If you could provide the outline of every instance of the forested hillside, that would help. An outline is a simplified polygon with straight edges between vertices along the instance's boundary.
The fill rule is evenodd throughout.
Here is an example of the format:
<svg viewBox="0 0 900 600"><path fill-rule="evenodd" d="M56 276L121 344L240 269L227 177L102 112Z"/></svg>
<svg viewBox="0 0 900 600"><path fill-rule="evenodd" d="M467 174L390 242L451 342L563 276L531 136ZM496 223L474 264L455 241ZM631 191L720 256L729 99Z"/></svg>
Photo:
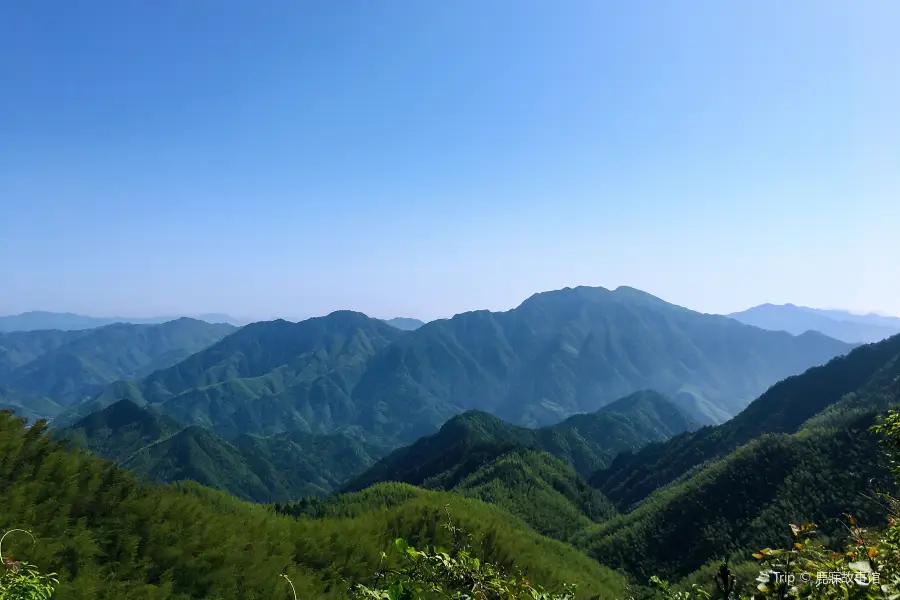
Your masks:
<svg viewBox="0 0 900 600"><path fill-rule="evenodd" d="M102 587L126 597L264 597L278 586L277 571L295 562L291 576L314 597L345 597L350 582L372 582L377 553L398 535L417 545L450 542L442 526L448 519L474 531L479 550L511 569L514 561L549 585L577 582L586 590L613 590L621 599L656 575L677 579L697 576L719 558L789 541L786 523L815 518L827 533L840 534L839 516L850 509L862 522L884 523L885 509L863 494L890 480L869 428L877 414L899 399L900 336L861 348L777 383L727 423L704 427L696 393L671 396L644 389L601 403L594 387L610 358L591 342L601 331L610 344L612 323L631 323L635 315L680 331L692 327L769 343L802 345L834 354L840 343L813 335L786 337L693 313L632 290L576 290L533 298L509 313L471 313L406 331L349 311L296 323L281 321L250 324L174 365L133 381L118 381L95 398L68 408L50 441L40 423L27 431L19 421L3 416L11 441L6 448L12 488L11 504L21 519L50 518L50 491L72 499L57 509L83 515L84 530L62 541L59 528L47 530L54 544L74 543L97 563L73 563L64 550L35 554L62 575L60 594ZM491 402L492 410L460 410L464 389L471 405L487 391L519 390L525 400L515 406L547 406L558 385L577 390L570 400L592 392L600 407L534 429L502 419L503 402ZM237 566L221 552L259 542L282 563L270 581L207 564L196 578L171 558L188 551ZM29 365L78 342L58 332L44 337L21 338L14 355ZM195 539L162 554L152 549L170 534L156 533L147 511L168 533L198 527ZM39 491L23 484L22 472L54 474L55 486L78 485L88 489ZM237 528L248 519L278 541L244 538L228 530L229 517ZM571 346L583 334L577 362L558 361L561 341ZM438 430L388 453L407 434L442 423ZM224 539L186 521L214 519ZM73 498L83 492L99 498L93 510ZM22 393L8 390L6 404L23 406ZM645 357L648 374L670 359ZM120 505L137 514L121 517L102 512ZM147 538L133 548L119 530ZM111 571L112 555L131 566ZM538 380L546 360L558 366ZM541 338L544 349L523 362ZM27 395L32 406L54 401ZM300 558L295 535L305 539ZM98 473L73 479L65 473ZM277 506L241 504L241 499ZM349 549L358 540L365 550Z"/></svg>
<svg viewBox="0 0 900 600"><path fill-rule="evenodd" d="M579 597L628 598L654 575L675 579L699 577L727 555L743 570L753 550L791 543L790 523L814 521L838 542L845 531L841 516L850 511L861 524L883 525L887 517L884 504L873 500L873 492L891 486L888 465L869 430L876 416L900 400L900 341L899 337L864 347L774 386L729 423L688 432L622 455L594 474L594 481L611 485L612 499L579 475L617 449L675 432L664 427L692 428L697 426L677 404L653 392L634 393L594 413L574 416L556 425L538 429L519 427L477 410L452 418L439 432L391 454L347 486L349 491L322 497L358 467L371 448L347 435L341 438L294 432L265 437L241 435L228 441L197 425L185 426L147 406L121 401L80 421L77 428L56 431L159 481L190 478L246 498L278 502L277 506L247 504L193 484L144 485L130 472L49 438L40 423L29 429L9 415L0 416L4 514L0 527L29 526L40 539L28 559L60 574L60 598L261 598L277 593L283 567L308 598L347 597L350 582L372 583L380 552L399 536L418 546L451 543L451 532L441 527L449 521L473 532L476 551L512 570L513 563L547 586L580 583ZM629 497L629 480L640 490ZM321 497L290 501L310 493Z"/></svg>
<svg viewBox="0 0 900 600"><path fill-rule="evenodd" d="M454 535L441 526L449 521L474 534L473 545L484 559L524 569L528 577L554 588L566 582L580 584L583 596L623 597L625 580L565 544L544 538L498 508L452 494L422 491L409 486L383 485L365 491L349 510L323 518L278 516L269 506L249 504L190 483L171 486L141 485L127 470L81 452L67 451L64 443L50 439L39 424L26 430L21 420L0 412L0 529L23 528L33 531L36 542L32 547L8 542L3 547L48 572L56 572L61 582L54 597L78 600L185 600L189 599L256 600L291 597L282 573L288 573L297 589L298 598L344 598L353 582L372 582L383 552L396 537L452 547Z"/></svg>
<svg viewBox="0 0 900 600"><path fill-rule="evenodd" d="M573 416L556 425L537 429L515 426L483 411L468 411L449 420L437 433L422 438L411 445L396 450L347 485L344 489L357 490L380 481L400 481L416 485L451 472L459 479L511 447L520 446L547 451L585 476L605 465L619 452L641 446L699 426L695 421L666 398L651 391L643 391L618 400L593 413Z"/></svg>
<svg viewBox="0 0 900 600"><path fill-rule="evenodd" d="M297 323L277 321L252 324L189 359L135 382L119 382L58 418L63 426L121 399L152 404L185 425L200 425L229 440L242 433L266 435L298 430L321 435L350 430L370 443L397 447L434 432L451 417L467 410L484 410L519 426L546 426L583 412L594 412L618 398L649 388L668 395L697 421L708 423L725 421L774 382L849 351L849 345L812 333L796 337L746 326L727 318L693 312L633 289L575 288L535 295L510 312L477 311L431 322L408 333L359 313L343 311Z"/></svg>
<svg viewBox="0 0 900 600"><path fill-rule="evenodd" d="M147 407L139 407L126 399L81 420L71 427L55 430L54 437L67 439L101 457L118 462L129 469L159 483L189 480L232 494L239 498L260 502L285 502L306 496L327 494L374 463L385 451L342 434L322 435L293 432L267 437L242 435L228 442L200 426L183 427L172 419Z"/></svg>
<svg viewBox="0 0 900 600"><path fill-rule="evenodd" d="M825 533L840 535L844 530L842 515L849 512L865 524L883 524L887 517L885 504L874 495L877 489L888 489L889 467L869 430L877 415L900 402L900 335L859 349L846 356L775 386L727 424L682 435L617 458L609 469L600 472L593 478L609 496L631 512L585 531L575 543L606 565L621 568L643 579L655 573L683 577L710 560L754 548L787 544L791 535L783 523L816 522Z"/></svg>
<svg viewBox="0 0 900 600"><path fill-rule="evenodd" d="M808 420L829 407L864 408L867 402L878 402L883 406L892 399L891 383L900 371L900 335L881 342L860 347L846 356L836 358L828 363L776 384L737 416L725 424L679 435L664 442L650 444L638 451L619 455L608 468L598 471L590 481L624 509L645 498L654 490L669 483L705 462L719 458L763 433L795 433Z"/></svg>

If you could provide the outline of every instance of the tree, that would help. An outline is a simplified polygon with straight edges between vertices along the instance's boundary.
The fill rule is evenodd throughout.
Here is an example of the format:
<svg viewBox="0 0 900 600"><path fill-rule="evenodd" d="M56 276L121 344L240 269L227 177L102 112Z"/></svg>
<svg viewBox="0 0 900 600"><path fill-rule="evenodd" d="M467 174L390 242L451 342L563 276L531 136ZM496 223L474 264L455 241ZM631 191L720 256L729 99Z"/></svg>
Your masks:
<svg viewBox="0 0 900 600"><path fill-rule="evenodd" d="M889 517L886 529L872 530L860 527L853 515L845 515L849 541L842 550L829 548L818 536L815 524L790 525L795 541L791 547L779 549L764 548L752 555L761 564L755 592L748 594L737 593L733 577L727 564L721 566L717 579L718 596L732 600L781 600L798 598L857 600L883 598L895 600L900 598L900 500L888 494L880 494L888 511ZM882 437L879 443L887 449L894 478L900 482L900 412L892 410L870 430ZM650 582L660 596L668 600L709 600L713 593L694 584L690 590L674 591L666 581L653 577Z"/></svg>
<svg viewBox="0 0 900 600"><path fill-rule="evenodd" d="M533 584L522 575L506 573L498 567L475 556L467 542L469 535L454 525L449 521L443 526L453 534L456 548L449 552L437 547L425 547L421 550L409 545L404 539L399 538L394 541L393 549L401 560L400 568L388 568L383 566L388 557L387 553L382 553L382 565L372 586L356 585L354 591L356 600L543 600L574 600L575 586L566 585L562 593L553 594Z"/></svg>
<svg viewBox="0 0 900 600"><path fill-rule="evenodd" d="M0 539L0 558L5 569L0 577L0 600L47 600L51 597L55 587L59 582L55 578L55 573L42 574L34 567L26 562L18 560L11 554L4 558L2 554L2 541L11 533L18 532L27 534L34 541L32 534L28 531L20 529L13 529L6 532Z"/></svg>

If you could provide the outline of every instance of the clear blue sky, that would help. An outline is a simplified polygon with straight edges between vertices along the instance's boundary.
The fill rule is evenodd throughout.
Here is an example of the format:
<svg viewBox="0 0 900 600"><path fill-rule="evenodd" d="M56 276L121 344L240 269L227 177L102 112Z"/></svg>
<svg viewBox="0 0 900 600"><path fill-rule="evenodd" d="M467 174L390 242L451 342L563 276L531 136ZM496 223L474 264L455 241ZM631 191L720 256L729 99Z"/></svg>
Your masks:
<svg viewBox="0 0 900 600"><path fill-rule="evenodd" d="M900 312L900 35L900 2L885 1L581 1L511 0L397 1L31 0L0 5L0 315L36 309L125 316L223 311L241 317L304 317L349 307L376 316L438 317L478 308L509 309L534 292L576 285L633 286L701 311L727 312L766 302Z"/></svg>

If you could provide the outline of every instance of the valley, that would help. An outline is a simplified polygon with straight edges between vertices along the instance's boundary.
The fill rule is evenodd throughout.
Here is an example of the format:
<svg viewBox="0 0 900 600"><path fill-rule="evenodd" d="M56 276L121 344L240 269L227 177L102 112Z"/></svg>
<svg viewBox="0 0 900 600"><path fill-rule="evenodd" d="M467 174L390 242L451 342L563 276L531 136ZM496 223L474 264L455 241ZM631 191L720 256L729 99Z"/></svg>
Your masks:
<svg viewBox="0 0 900 600"><path fill-rule="evenodd" d="M538 294L508 313L474 312L404 330L349 310L295 323L280 321L253 323L236 330L183 319L164 325L116 325L72 332L3 333L3 376L26 391L2 387L6 436L3 502L12 507L3 524L44 519L35 556L64 577L59 589L71 598L97 586L131 597L236 598L239 589L275 594L274 565L282 564L312 597L344 597L344 576L365 583L376 552L398 536L414 544L450 543L441 529L447 520L471 532L470 544L487 560L540 577L544 586L575 582L602 597L620 597L646 587L652 575L685 582L702 579L723 555L735 555L734 573L753 575L752 551L790 542L789 523L816 519L831 536L841 532L837 519L848 510L865 523L885 523L886 510L867 493L894 485L869 427L900 399L900 336L857 347L816 334L772 333L717 316L695 313L633 289L576 288ZM253 549L253 577L195 576L199 563L176 567L179 553L204 546L205 560L232 561L237 545ZM33 385L23 373L43 373L43 379L71 381L70 387ZM63 535L64 514L79 515L85 529ZM245 539L233 519L270 533ZM95 549L75 562L64 558L85 542ZM15 414L33 422L54 415L51 429L40 423L25 430ZM180 532L164 557L152 544ZM131 567L109 571L110 551ZM25 486L22 469L28 469L42 487ZM66 364L82 365L67 377L53 371ZM74 389L95 391L92 397L74 400ZM94 387L87 372L112 379ZM325 547L307 545L323 534L331 540ZM350 540L364 540L364 550L351 550ZM138 538L122 537L125 522ZM297 535L308 541L300 558ZM561 562L545 562L551 551Z"/></svg>

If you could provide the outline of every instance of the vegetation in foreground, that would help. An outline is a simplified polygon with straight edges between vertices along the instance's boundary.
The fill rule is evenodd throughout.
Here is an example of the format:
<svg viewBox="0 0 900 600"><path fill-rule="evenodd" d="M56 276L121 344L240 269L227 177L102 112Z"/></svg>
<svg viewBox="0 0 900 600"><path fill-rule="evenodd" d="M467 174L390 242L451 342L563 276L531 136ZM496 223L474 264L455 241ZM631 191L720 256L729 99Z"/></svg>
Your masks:
<svg viewBox="0 0 900 600"><path fill-rule="evenodd" d="M883 494L883 499L891 515L887 527L881 530L870 530L860 527L853 516L847 515L849 542L844 548L831 547L826 540L817 539L815 524L790 525L794 543L782 549L765 548L751 555L757 562L757 576L751 585L737 578L727 562L719 565L713 581L704 586L696 584L687 590L676 590L666 581L654 575L650 579L651 591L646 596L674 600L710 600L714 598L733 600L782 600L800 598L857 600L881 598L900 599L900 500ZM550 594L520 576L506 574L492 565L482 563L463 547L452 555L437 549L423 551L409 546L405 540L397 539L394 549L407 560L401 568L383 570L373 587L358 585L355 589L358 598L373 600L435 599L442 598L457 600L492 600L529 598L535 600L559 600L573 598L575 589L564 584L562 594ZM881 424L872 427L872 432L880 435L892 458L892 474L900 480L900 461L893 460L900 455L900 413L891 410Z"/></svg>
<svg viewBox="0 0 900 600"><path fill-rule="evenodd" d="M716 598L735 600L764 600L808 598L856 600L900 597L900 500L886 495L882 497L891 516L886 529L874 530L859 527L854 516L848 515L849 543L842 549L831 546L828 540L816 540L816 526L812 524L790 525L794 543L782 549L764 548L752 555L758 562L758 575L752 587L737 578L727 563L721 565L711 586L694 585L688 590L677 590L657 576L650 577L651 595L670 600L709 600ZM356 581L332 590L336 598L350 595L360 600L428 600L442 598L457 600L569 600L575 597L577 586L565 581L557 582L562 592L550 593L534 584L512 564L505 567L479 557L471 548L477 538L454 525L454 516L447 508L446 521L437 528L445 531L447 546L455 549L449 552L436 545L419 550L402 537L394 540L392 554L381 552L378 572L367 581ZM9 557L4 559L5 572L0 580L0 600L50 599L57 581L55 574L43 575L29 565ZM889 451L893 476L900 477L900 419L900 412L892 411L871 430L882 437L881 442ZM383 508L403 504L418 494L430 494L408 486L400 494L383 496ZM623 597L624 589L594 589L591 597ZM165 588L170 597L198 597L177 594L174 589L175 582L170 574ZM151 598L167 596L147 594L147 587L138 594L122 595L118 597ZM371 496L377 493L370 489L362 493L370 496L355 506L372 506ZM332 522L338 514L318 515L318 522ZM353 503L345 503L342 511L345 517L354 512ZM290 583L293 594L297 594L291 574L281 573ZM240 582L247 573L239 569L233 574ZM233 597L260 598L265 596L244 593ZM544 559L551 557L552 548L544 548ZM308 585L312 572L306 571L304 583ZM217 593L207 593L205 597L227 597ZM102 592L102 582L98 597L114 597ZM423 539L438 537L431 532Z"/></svg>
<svg viewBox="0 0 900 600"><path fill-rule="evenodd" d="M348 598L354 584L375 585L378 567L400 568L402 558L392 553L382 564L381 553L400 536L415 546L453 547L452 534L441 526L448 520L472 533L471 549L477 558L507 572L518 572L553 589L567 582L576 583L584 596L621 597L625 594L625 579L568 545L537 534L522 521L486 503L446 492L428 491L402 484L380 484L364 491L341 513L296 518L277 514L274 507L248 503L191 483L168 485L145 484L123 468L52 439L40 421L27 429L23 421L0 411L0 531L18 528L31 529L36 542L24 554L44 573L56 572L55 597L74 600L270 600L290 597L290 589L281 574L289 576L300 599Z"/></svg>

